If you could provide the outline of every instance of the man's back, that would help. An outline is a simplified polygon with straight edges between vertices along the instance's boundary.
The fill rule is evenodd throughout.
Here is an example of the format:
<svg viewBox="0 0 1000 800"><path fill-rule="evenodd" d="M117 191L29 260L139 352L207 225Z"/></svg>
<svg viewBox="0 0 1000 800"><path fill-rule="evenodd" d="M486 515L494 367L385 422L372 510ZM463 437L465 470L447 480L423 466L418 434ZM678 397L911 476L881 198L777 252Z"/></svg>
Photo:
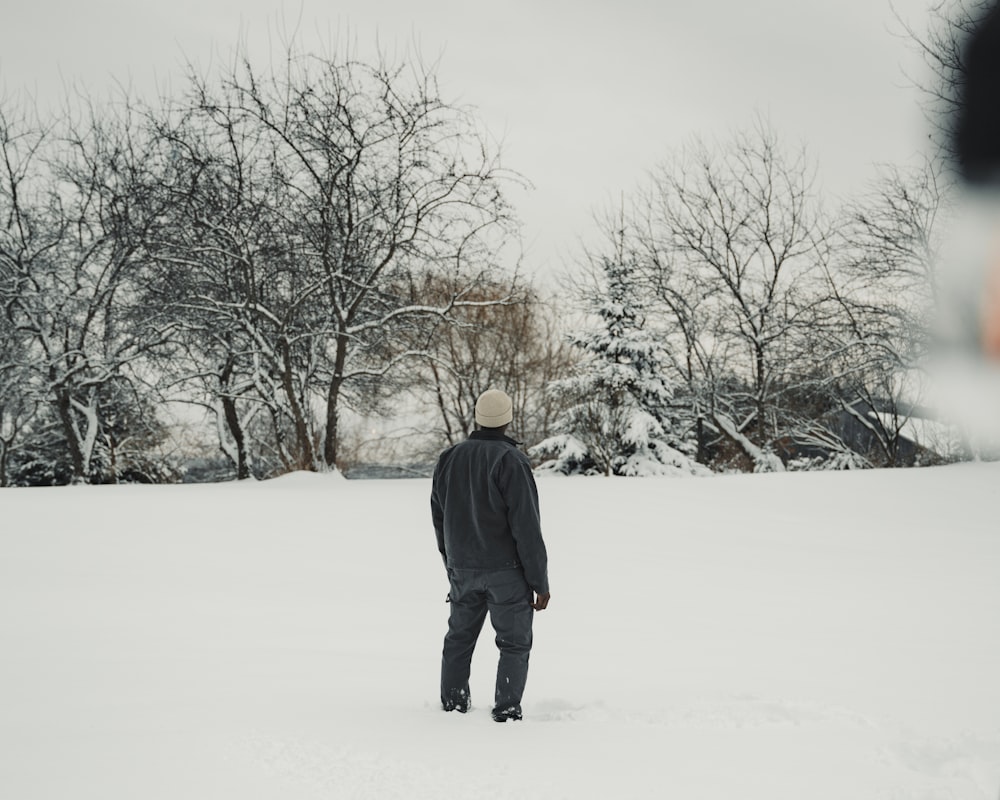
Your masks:
<svg viewBox="0 0 1000 800"><path fill-rule="evenodd" d="M541 534L537 491L528 460L502 432L486 429L474 432L468 440L453 446L442 453L435 470L432 492L432 514L440 551L448 567L455 569L502 569L522 566L529 584L539 594L547 591L545 546Z"/></svg>

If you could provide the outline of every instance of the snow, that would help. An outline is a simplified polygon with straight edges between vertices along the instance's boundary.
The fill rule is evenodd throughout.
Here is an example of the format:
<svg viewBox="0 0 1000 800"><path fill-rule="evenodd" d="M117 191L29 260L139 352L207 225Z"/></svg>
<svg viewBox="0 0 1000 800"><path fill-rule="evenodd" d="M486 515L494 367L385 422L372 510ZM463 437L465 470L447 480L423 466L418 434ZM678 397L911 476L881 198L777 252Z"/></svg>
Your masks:
<svg viewBox="0 0 1000 800"><path fill-rule="evenodd" d="M906 799L996 800L1000 786L1000 533L996 504L1000 465L975 464L914 470L739 475L688 479L538 478L544 527L551 558L552 603L537 619L524 722L498 725L489 719L495 652L487 625L474 663L472 712L464 716L439 711L436 686L448 588L430 527L428 481L353 481L313 474L221 486L73 487L0 491L0 796L17 800L199 798L618 798Z"/></svg>

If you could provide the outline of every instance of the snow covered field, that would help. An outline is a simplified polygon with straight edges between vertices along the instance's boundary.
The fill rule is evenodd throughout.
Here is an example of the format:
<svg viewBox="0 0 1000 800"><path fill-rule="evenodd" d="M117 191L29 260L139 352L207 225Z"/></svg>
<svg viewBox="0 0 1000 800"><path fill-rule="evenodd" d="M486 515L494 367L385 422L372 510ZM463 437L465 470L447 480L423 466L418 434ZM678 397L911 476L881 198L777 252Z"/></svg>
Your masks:
<svg viewBox="0 0 1000 800"><path fill-rule="evenodd" d="M0 795L8 800L102 800L302 798L759 798L763 800L997 800L1000 790L1000 465L965 465L935 469L671 479L540 478L543 523L551 558L552 604L536 618L536 640L522 723L494 724L489 717L495 653L487 624L474 664L472 713L463 716L438 710L437 685L447 586L429 521L429 481L349 481L334 476L294 475L266 483L211 486L8 489L0 491Z"/></svg>

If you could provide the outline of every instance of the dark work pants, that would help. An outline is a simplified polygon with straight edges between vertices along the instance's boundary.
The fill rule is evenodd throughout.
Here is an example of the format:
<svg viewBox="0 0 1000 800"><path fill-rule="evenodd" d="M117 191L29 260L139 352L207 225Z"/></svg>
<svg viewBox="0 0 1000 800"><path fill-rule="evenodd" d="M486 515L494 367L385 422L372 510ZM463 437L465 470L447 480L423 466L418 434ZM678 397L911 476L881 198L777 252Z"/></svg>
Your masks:
<svg viewBox="0 0 1000 800"><path fill-rule="evenodd" d="M474 649L488 610L496 636L496 645L500 651L494 700L497 708L520 704L526 683L530 650L532 645L532 593L520 569L490 571L449 569L451 602L448 632L445 637L442 661L441 692L442 702L468 702L471 664Z"/></svg>

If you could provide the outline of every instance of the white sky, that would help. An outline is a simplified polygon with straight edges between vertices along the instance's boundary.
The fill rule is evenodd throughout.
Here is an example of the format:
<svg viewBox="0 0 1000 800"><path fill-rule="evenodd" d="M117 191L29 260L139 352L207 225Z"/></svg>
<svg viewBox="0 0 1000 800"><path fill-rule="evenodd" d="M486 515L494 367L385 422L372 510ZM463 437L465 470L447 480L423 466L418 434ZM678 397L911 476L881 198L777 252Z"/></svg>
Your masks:
<svg viewBox="0 0 1000 800"><path fill-rule="evenodd" d="M872 175L874 162L908 162L923 148L927 130L905 73L921 75L896 23L888 0L518 0L486 4L472 0L304 0L284 3L267 0L0 0L0 88L31 91L43 106L62 96L65 84L78 84L99 96L116 79L146 91L176 72L185 58L204 66L244 37L253 51L267 52L267 42L296 27L305 47L341 41L349 34L363 57L374 50L376 37L386 50L418 49L428 61L441 57L438 73L444 95L478 107L491 131L504 141L505 165L526 176L536 188L512 196L524 221L528 271L558 269L577 252L579 239L588 237L594 213L631 191L649 169L693 135L725 137L731 129L750 125L756 111L768 116L786 145L807 145L832 206L838 196L859 192ZM929 0L893 0L901 16L920 30Z"/></svg>

